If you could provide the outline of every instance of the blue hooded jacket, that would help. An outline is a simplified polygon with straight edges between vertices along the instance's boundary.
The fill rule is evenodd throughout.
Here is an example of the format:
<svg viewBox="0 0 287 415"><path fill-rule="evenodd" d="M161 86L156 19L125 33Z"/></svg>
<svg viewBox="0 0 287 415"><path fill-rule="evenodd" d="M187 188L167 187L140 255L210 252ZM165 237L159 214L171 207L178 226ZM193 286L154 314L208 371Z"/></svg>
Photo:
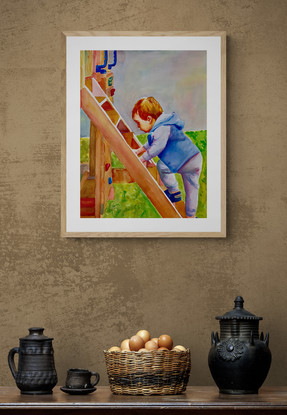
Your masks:
<svg viewBox="0 0 287 415"><path fill-rule="evenodd" d="M179 118L177 114L173 112L172 114L168 114L162 113L153 126L148 135L148 143L144 146L148 152L143 155L144 159L148 160L156 156L158 156L163 163L167 165L170 170L175 173L192 157L199 153L199 150L195 144L183 133L184 122ZM153 146L159 148L161 152L153 151ZM170 129L164 128L160 127L170 127ZM166 135L167 131L169 132L168 137ZM162 142L162 148L161 148L161 140Z"/></svg>

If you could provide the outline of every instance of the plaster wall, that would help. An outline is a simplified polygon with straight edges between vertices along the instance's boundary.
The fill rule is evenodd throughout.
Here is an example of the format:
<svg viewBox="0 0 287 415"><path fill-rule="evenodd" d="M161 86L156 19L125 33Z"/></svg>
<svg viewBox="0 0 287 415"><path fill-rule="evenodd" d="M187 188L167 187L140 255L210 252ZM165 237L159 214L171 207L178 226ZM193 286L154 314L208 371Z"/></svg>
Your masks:
<svg viewBox="0 0 287 415"><path fill-rule="evenodd" d="M244 296L246 309L265 318L259 327L265 332L269 331L273 361L266 385L287 385L286 240L286 94L286 34L287 1L283 0L118 0L106 2L102 0L0 0L0 154L1 176L0 223L1 227L0 256L0 385L15 385L7 364L7 352L18 343L18 338L26 335L30 326L43 326L46 334L54 337L55 360L61 386L64 381L66 370L71 367L84 367L99 371L102 377L101 385L107 384L103 349L114 345L142 328L148 328L154 336L165 332L171 334L178 344L190 346L192 355L191 385L213 385L207 362L211 331L220 328L214 317L232 308L236 295ZM227 31L227 193L228 235L226 239L66 239L60 238L61 169L61 31L88 31L91 30L158 30Z"/></svg>

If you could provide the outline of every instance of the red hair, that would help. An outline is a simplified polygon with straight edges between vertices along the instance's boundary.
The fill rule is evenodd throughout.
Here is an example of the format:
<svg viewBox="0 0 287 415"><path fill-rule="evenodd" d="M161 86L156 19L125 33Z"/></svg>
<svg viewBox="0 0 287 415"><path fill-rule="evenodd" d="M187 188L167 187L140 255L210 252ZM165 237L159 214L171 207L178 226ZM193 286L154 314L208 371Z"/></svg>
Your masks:
<svg viewBox="0 0 287 415"><path fill-rule="evenodd" d="M143 98L136 102L132 111L132 118L137 113L143 120L147 120L147 117L150 116L156 120L163 112L163 110L161 106L155 98L151 97L146 97L148 98Z"/></svg>

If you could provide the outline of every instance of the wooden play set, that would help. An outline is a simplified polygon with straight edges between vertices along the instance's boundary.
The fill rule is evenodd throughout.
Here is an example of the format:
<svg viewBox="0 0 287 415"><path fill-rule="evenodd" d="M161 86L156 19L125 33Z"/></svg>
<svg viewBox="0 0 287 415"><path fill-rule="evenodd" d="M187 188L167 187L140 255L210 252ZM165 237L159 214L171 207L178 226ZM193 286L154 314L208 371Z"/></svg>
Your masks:
<svg viewBox="0 0 287 415"><path fill-rule="evenodd" d="M172 203L165 194L155 163L151 160L147 168L143 165L133 150L139 148L141 145L138 139L120 115L113 103L113 98L115 91L113 80L114 76L111 70L117 63L117 51L81 51L81 107L90 120L89 161L88 171L83 172L80 185L81 211L81 218L89 217L99 218L103 216L107 202L114 197L113 183L137 183L163 218L176 218L185 217L184 202ZM117 169L112 167L111 153L113 151L125 168Z"/></svg>

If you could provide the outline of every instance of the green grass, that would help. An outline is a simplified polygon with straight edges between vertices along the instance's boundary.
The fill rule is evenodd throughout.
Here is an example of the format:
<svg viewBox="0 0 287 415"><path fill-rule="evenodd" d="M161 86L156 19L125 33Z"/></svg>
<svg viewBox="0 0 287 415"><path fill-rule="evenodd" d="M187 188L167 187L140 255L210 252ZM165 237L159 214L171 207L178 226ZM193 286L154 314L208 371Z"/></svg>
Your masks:
<svg viewBox="0 0 287 415"><path fill-rule="evenodd" d="M141 189L136 183L114 183L115 192L115 196L114 200L109 200L107 203L103 218L159 218L161 217L155 208Z"/></svg>
<svg viewBox="0 0 287 415"><path fill-rule="evenodd" d="M89 161L89 137L82 137L80 140L80 162L83 163L88 163Z"/></svg>
<svg viewBox="0 0 287 415"><path fill-rule="evenodd" d="M161 218L157 211L139 186L135 183L119 183L113 185L115 190L115 199L109 201L108 200L103 218ZM201 130L199 131L189 131L185 133L197 146L201 152L203 159L202 171L200 178L200 183L198 207L196 216L200 218L207 218L207 130ZM88 163L89 159L89 138L81 138L81 149L80 151L81 163ZM125 168L123 166L114 153L112 153L112 168ZM176 174L180 190L183 196L183 200L185 200L185 193L182 178L180 174ZM138 136L139 140L143 145L146 141L148 137L144 134ZM158 156L153 161L158 162Z"/></svg>

